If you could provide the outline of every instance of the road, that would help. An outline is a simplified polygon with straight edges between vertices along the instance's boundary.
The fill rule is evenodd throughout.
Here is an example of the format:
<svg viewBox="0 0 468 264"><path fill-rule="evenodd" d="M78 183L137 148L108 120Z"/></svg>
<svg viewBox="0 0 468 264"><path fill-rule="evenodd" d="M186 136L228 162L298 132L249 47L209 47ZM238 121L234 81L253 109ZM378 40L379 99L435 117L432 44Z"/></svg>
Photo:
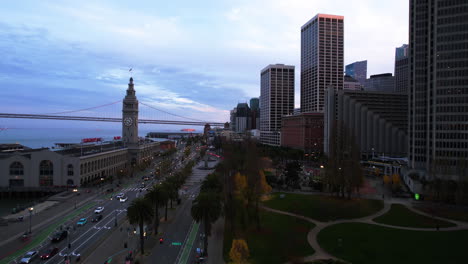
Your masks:
<svg viewBox="0 0 468 264"><path fill-rule="evenodd" d="M51 247L59 247L59 253L50 259L45 261L38 259L31 263L44 263L48 264L59 263L63 263L64 259L66 255L72 255L72 261L75 255L95 246L95 244L100 242L103 237L114 229L116 221L121 222L126 216L126 209L132 200L144 194L147 189L139 189L140 182L137 183L134 183L120 191L125 194L129 199L125 202L121 202L114 197L94 201L98 204L95 206L104 206L104 211L100 214L104 217L99 222L95 223L90 221L97 215L94 211L95 207L91 208L78 217L74 218L68 223L69 231L69 236L61 242L54 244L46 242L44 246L39 250L39 254L41 254ZM83 226L77 226L76 223L78 218L86 218L88 222ZM154 184L156 180L152 180L149 184ZM68 243L71 243L71 249L67 247Z"/></svg>
<svg viewBox="0 0 468 264"><path fill-rule="evenodd" d="M53 244L48 240L42 243L38 250L40 255L53 247L59 248L59 253L48 260L41 260L37 258L31 263L45 263L49 264L58 263L63 263L65 256L72 255L72 263L75 263L76 255L93 249L107 237L116 228L116 221L120 223L126 216L126 209L133 199L145 194L146 189L139 189L142 180L137 180L118 192L124 193L128 198L127 202L122 203L115 199L116 193L99 196L102 198L91 201L97 205L84 211L79 215L72 218L63 225L63 230L69 230L69 236L61 242ZM196 169L204 163L201 162L195 166L186 186L184 188L181 207L163 235L165 242L161 245L157 245L152 251L150 257L152 263L176 263L195 263L195 248L200 247L200 228L190 229L199 226L193 222L190 212L193 199L198 195L201 180L212 171ZM197 156L194 152L194 147L192 147L192 153L182 162L177 161L173 166L175 170L182 168L189 160L193 159ZM102 219L96 223L91 222L91 219L95 217L94 209L99 206L103 206ZM77 226L76 223L79 218L87 218L87 223L83 226ZM158 180L152 179L146 183L147 187L158 183ZM183 155L183 149L175 155L179 157ZM173 242L182 244L180 246L172 245ZM66 246L70 244L70 249ZM214 165L212 161L210 166Z"/></svg>
<svg viewBox="0 0 468 264"><path fill-rule="evenodd" d="M150 255L147 259L147 263L159 263L163 264L184 263L195 263L196 252L195 249L201 245L200 234L201 226L194 222L190 212L192 204L192 202L199 193L201 182L212 170L203 170L197 169L205 162L201 161L193 168L193 173L187 181L186 192L183 196L182 202L174 218L163 234L164 240L164 244L159 244L152 250ZM210 166L214 166L217 162L210 162ZM176 246L172 244L176 242Z"/></svg>

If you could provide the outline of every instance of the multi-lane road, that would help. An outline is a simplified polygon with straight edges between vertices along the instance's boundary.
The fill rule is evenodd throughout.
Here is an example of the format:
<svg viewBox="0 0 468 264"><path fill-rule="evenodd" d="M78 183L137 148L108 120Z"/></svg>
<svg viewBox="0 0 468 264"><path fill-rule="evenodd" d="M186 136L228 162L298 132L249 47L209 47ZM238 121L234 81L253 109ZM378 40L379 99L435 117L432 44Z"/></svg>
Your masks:
<svg viewBox="0 0 468 264"><path fill-rule="evenodd" d="M126 195L129 199L125 202L121 202L113 196L107 195L93 201L95 206L68 220L63 226L63 230L68 230L69 234L67 238L57 243L51 243L50 240L43 243L41 248L38 249L40 255L49 249L55 247L59 248L59 253L47 260L41 260L37 258L31 263L45 263L49 264L58 263L64 263L65 256L71 256L71 263L75 263L77 255L92 251L96 247L105 240L108 235L117 228L120 228L118 224L125 219L127 208L133 199L145 194L146 188L140 188L141 181L136 181L120 191ZM165 243L156 245L152 250L148 259L150 263L195 263L196 259L196 248L201 248L202 242L201 240L202 226L193 221L190 211L193 199L198 195L201 182L212 170L203 170L197 168L202 166L204 162L202 161L194 167L193 171L182 191L182 202L171 221L166 227L162 235ZM98 222L90 222L97 215L93 210L99 206L105 207L101 215L104 217ZM173 165L175 170L183 167L183 163L178 161L182 153L177 153L176 156L177 163ZM77 226L77 222L79 218L87 218L87 223L82 226ZM146 186L148 187L158 183L156 179L152 179L146 182ZM186 162L196 157L196 154L192 152L185 160ZM211 161L210 166L215 165Z"/></svg>
<svg viewBox="0 0 468 264"><path fill-rule="evenodd" d="M80 254L100 242L104 236L116 228L116 222L119 222L126 217L126 209L132 200L145 193L146 189L139 189L140 182L134 183L127 188L123 189L121 192L125 194L129 199L125 202L121 202L114 197L95 200L97 206L91 208L80 215L70 220L68 225L64 225L63 230L68 228L69 234L66 239L64 239L58 243L46 243L39 251L39 255L51 248L55 247L59 248L59 252L60 253L45 261L38 258L32 263L45 263L49 264L58 263L63 263L66 255L71 256L73 263L79 253ZM92 222L92 219L99 214L94 213L94 209L99 206L103 206L105 210L100 214L104 217L100 221L96 222ZM87 223L82 226L77 226L76 222L77 222L79 218L87 218ZM154 184L154 180L147 183ZM70 244L71 248L68 248L68 244Z"/></svg>

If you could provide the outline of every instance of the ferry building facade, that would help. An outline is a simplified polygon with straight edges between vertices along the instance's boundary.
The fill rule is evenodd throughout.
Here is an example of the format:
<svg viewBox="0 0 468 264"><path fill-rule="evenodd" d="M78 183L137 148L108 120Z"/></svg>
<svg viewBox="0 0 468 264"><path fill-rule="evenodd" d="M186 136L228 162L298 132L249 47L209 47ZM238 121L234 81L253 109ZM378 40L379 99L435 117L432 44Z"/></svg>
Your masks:
<svg viewBox="0 0 468 264"><path fill-rule="evenodd" d="M128 173L141 164L146 162L150 163L156 153L160 151L159 143L146 139L141 139L138 135L138 102L134 88L133 79L130 78L126 95L123 101L122 116L122 138L118 141L111 141L99 144L67 144L66 148L59 150L51 150L47 148L35 149L30 149L17 144L0 144L0 188L2 192L27 191L48 191L75 186L87 185L106 180L110 177L116 178L119 174Z"/></svg>

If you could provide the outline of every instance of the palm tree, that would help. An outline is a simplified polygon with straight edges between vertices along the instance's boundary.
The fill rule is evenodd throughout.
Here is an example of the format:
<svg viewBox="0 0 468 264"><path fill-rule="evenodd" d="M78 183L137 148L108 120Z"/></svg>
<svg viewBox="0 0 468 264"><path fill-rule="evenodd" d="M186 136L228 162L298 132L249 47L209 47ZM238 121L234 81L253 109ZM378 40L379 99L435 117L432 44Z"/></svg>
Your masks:
<svg viewBox="0 0 468 264"><path fill-rule="evenodd" d="M167 195L166 194L161 185L154 185L145 196L145 199L147 199L153 207L154 215L153 222L154 234L156 235L158 234L159 220L160 222L159 212L159 208L163 205Z"/></svg>
<svg viewBox="0 0 468 264"><path fill-rule="evenodd" d="M202 221L204 226L205 233L204 240L204 251L207 255L208 247L208 238L211 234L211 226L220 216L222 211L221 198L218 193L212 192L201 192L193 202L191 210L191 214L193 218L197 223Z"/></svg>
<svg viewBox="0 0 468 264"><path fill-rule="evenodd" d="M151 206L146 199L142 197L134 200L127 209L127 217L131 225L138 224L140 233L140 245L142 254L144 254L144 224L151 222L153 216L153 212Z"/></svg>

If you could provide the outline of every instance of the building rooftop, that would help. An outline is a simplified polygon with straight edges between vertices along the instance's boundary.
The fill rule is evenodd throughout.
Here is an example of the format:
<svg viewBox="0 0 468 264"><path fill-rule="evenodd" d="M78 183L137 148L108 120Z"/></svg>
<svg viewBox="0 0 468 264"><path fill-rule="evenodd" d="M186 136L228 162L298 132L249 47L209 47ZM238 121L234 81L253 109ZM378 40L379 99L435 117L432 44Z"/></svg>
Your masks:
<svg viewBox="0 0 468 264"><path fill-rule="evenodd" d="M371 75L370 78L374 78L387 77L391 77L393 76L392 73L385 73L381 74Z"/></svg>
<svg viewBox="0 0 468 264"><path fill-rule="evenodd" d="M319 13L303 25L301 28L302 29L304 28L314 21L319 18L328 18L333 19L344 20L344 16L336 15L327 14L323 14Z"/></svg>
<svg viewBox="0 0 468 264"><path fill-rule="evenodd" d="M276 69L293 69L296 67L292 65L278 64L271 64L265 67L265 68L261 70L261 73L265 72L266 70L275 68Z"/></svg>

